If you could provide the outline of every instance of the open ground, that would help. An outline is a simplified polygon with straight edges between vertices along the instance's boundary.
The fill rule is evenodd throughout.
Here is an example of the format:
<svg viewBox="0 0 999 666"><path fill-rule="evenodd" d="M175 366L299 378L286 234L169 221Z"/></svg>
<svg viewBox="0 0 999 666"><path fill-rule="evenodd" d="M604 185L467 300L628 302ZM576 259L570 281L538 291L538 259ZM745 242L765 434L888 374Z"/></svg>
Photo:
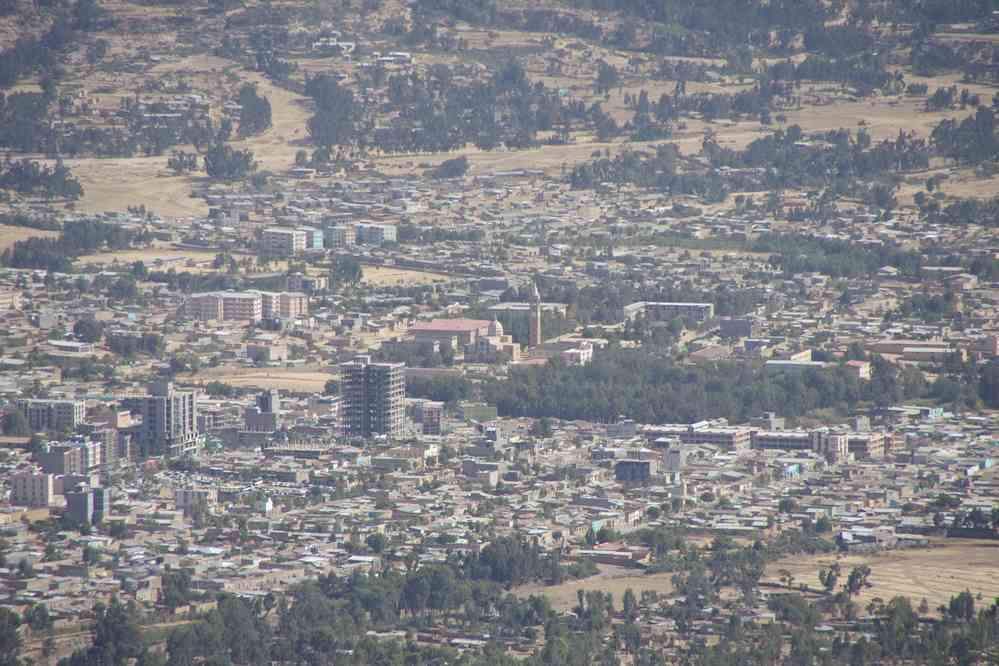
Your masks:
<svg viewBox="0 0 999 666"><path fill-rule="evenodd" d="M803 583L815 589L820 589L817 573L820 569L839 561L843 582L854 566L865 564L871 567L870 587L864 589L856 600L862 608L876 597L886 602L896 596L908 596L916 607L924 597L932 612L936 612L937 607L948 602L951 597L965 590L981 594L984 602L990 603L999 596L999 541L949 540L936 542L933 547L926 549L898 550L864 555L847 555L797 556L783 559L768 567L764 580L779 583L781 570L788 570L794 577L794 586Z"/></svg>
<svg viewBox="0 0 999 666"><path fill-rule="evenodd" d="M16 226L0 225L0 252L12 246L19 241L37 237L53 237L58 236L58 232Z"/></svg>

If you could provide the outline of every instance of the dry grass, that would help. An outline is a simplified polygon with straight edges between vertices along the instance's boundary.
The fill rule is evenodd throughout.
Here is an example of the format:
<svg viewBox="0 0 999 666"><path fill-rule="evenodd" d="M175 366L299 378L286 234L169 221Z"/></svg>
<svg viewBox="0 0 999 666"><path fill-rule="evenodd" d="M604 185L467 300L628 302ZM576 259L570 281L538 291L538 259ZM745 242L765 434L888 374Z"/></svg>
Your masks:
<svg viewBox="0 0 999 666"><path fill-rule="evenodd" d="M362 269L363 283L375 286L407 286L437 283L446 281L450 278L444 274L377 266L364 266Z"/></svg>
<svg viewBox="0 0 999 666"><path fill-rule="evenodd" d="M189 375L179 378L186 383L205 385L211 382L221 382L239 388L275 389L299 392L322 393L328 380L337 378L335 374L313 370L274 368L261 369L249 368L242 369L236 368L218 371L200 372L195 375Z"/></svg>
<svg viewBox="0 0 999 666"><path fill-rule="evenodd" d="M54 231L36 229L24 227L0 225L0 252L12 246L19 241L37 237L50 238L58 236L58 232Z"/></svg>
<svg viewBox="0 0 999 666"><path fill-rule="evenodd" d="M862 564L870 565L872 572L869 581L872 585L861 593L857 601L862 608L877 596L886 602L896 596L909 596L915 606L925 597L933 613L939 605L947 603L951 597L967 589L989 601L999 597L999 541L949 540L936 547L927 549L892 551L868 555L834 556L799 556L784 559L768 567L765 580L779 581L779 570L786 569L794 575L796 583L805 583L814 588L820 587L817 574L821 568L838 561L842 570L841 581L845 581L852 567Z"/></svg>
<svg viewBox="0 0 999 666"><path fill-rule="evenodd" d="M647 575L633 569L599 564L600 573L595 576L580 580L572 580L556 586L530 585L519 587L514 591L519 597L534 595L546 596L555 610L564 611L570 610L577 602L577 591L599 591L612 594L615 601L619 604L627 589L631 588L636 595L640 597L643 591L653 591L664 596L673 592L673 586L671 581L673 574L668 573Z"/></svg>

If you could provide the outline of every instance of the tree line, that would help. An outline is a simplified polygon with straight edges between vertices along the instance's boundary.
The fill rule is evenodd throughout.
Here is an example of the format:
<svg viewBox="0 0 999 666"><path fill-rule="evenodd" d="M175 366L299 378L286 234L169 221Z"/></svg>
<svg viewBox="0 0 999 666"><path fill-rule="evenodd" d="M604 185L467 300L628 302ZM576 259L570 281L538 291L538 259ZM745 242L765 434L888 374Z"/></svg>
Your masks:
<svg viewBox="0 0 999 666"><path fill-rule="evenodd" d="M16 242L12 247L5 250L0 256L0 265L16 268L44 269L55 272L70 272L75 258L79 256L104 250L116 250L128 248L134 243L145 241L143 234L127 230L117 225L95 220L78 220L66 222L58 238L32 238Z"/></svg>

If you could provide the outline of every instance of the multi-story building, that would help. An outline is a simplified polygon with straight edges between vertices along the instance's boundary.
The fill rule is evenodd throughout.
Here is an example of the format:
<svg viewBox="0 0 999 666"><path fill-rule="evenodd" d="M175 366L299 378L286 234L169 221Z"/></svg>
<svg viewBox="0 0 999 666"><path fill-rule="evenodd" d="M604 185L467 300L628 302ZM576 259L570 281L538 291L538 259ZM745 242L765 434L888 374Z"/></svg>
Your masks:
<svg viewBox="0 0 999 666"><path fill-rule="evenodd" d="M736 427L712 427L696 428L692 427L679 434L682 443L686 445L708 444L722 447L730 451L740 451L750 448L752 432L748 428Z"/></svg>
<svg viewBox="0 0 999 666"><path fill-rule="evenodd" d="M223 320L249 321L254 322L260 320L263 316L262 300L259 294L252 292L224 292L222 296Z"/></svg>
<svg viewBox="0 0 999 666"><path fill-rule="evenodd" d="M57 475L80 475L85 472L83 451L80 447L67 444L50 444L47 449L34 454L35 459L45 472Z"/></svg>
<svg viewBox="0 0 999 666"><path fill-rule="evenodd" d="M54 493L54 475L50 473L29 471L14 474L11 478L11 495L10 500L12 504L33 507L48 507L51 503Z"/></svg>
<svg viewBox="0 0 999 666"><path fill-rule="evenodd" d="M137 432L137 443L140 456L144 458L155 456L179 456L197 449L198 441L196 396L194 392L176 390L171 382L159 382L151 385L149 395L136 399L138 411L142 416L142 423Z"/></svg>
<svg viewBox="0 0 999 666"><path fill-rule="evenodd" d="M389 242L397 242L397 230L394 225L382 224L358 224L356 227L356 243L363 244L380 245Z"/></svg>
<svg viewBox="0 0 999 666"><path fill-rule="evenodd" d="M199 320L256 321L275 318L290 319L308 314L308 296L300 292L270 292L249 291L245 292L216 292L197 295L188 300L188 314Z"/></svg>
<svg viewBox="0 0 999 666"><path fill-rule="evenodd" d="M14 290L0 289L0 311L7 310L17 310L22 308L22 293L18 290Z"/></svg>
<svg viewBox="0 0 999 666"><path fill-rule="evenodd" d="M187 301L185 307L188 315L195 319L203 321L220 321L224 319L223 302L221 293L204 293L190 297Z"/></svg>
<svg viewBox="0 0 999 666"><path fill-rule="evenodd" d="M30 427L36 431L61 430L74 430L84 419L86 415L86 405L84 401L73 400L18 399L15 404L16 408L24 414Z"/></svg>
<svg viewBox="0 0 999 666"><path fill-rule="evenodd" d="M179 488L175 490L175 508L179 511L189 514L193 511L200 509L207 509L212 507L218 503L218 493L217 488L210 486L201 487Z"/></svg>
<svg viewBox="0 0 999 666"><path fill-rule="evenodd" d="M261 319L263 307L260 294L255 292L212 292L191 297L187 303L187 312L195 319L204 320L249 321L254 322Z"/></svg>
<svg viewBox="0 0 999 666"><path fill-rule="evenodd" d="M286 290L293 292L301 292L312 293L328 289L329 285L329 278L326 276L310 276L299 273L294 273L286 277Z"/></svg>
<svg viewBox="0 0 999 666"><path fill-rule="evenodd" d="M324 233L322 229L311 227L300 227L299 229L305 233L306 240L305 243L305 249L310 250L323 250L325 245L324 237Z"/></svg>
<svg viewBox="0 0 999 666"><path fill-rule="evenodd" d="M261 249L265 254L284 257L295 256L304 252L307 246L307 232L303 229L298 229L279 227L271 227L263 229L261 237Z"/></svg>
<svg viewBox="0 0 999 666"><path fill-rule="evenodd" d="M291 319L308 314L308 295L298 292L260 292L262 318L267 319Z"/></svg>
<svg viewBox="0 0 999 666"><path fill-rule="evenodd" d="M87 523L96 524L101 523L110 511L111 497L109 489L101 487L92 487L84 483L77 490L65 493L67 513L75 522L82 524Z"/></svg>
<svg viewBox="0 0 999 666"><path fill-rule="evenodd" d="M648 321L669 321L677 318L699 323L706 321L714 317L714 305L710 303L668 302L636 302L623 307L623 314L626 319L632 320L643 315Z"/></svg>
<svg viewBox="0 0 999 666"><path fill-rule="evenodd" d="M366 438L375 435L399 436L402 432L404 423L405 377L405 366L401 363L372 363L369 356L359 356L352 362L341 364L341 382L343 402L343 423L345 436Z"/></svg>
<svg viewBox="0 0 999 666"><path fill-rule="evenodd" d="M729 338L757 338L761 336L763 332L763 324L760 320L751 318L723 318L719 320L719 333L722 337Z"/></svg>
<svg viewBox="0 0 999 666"><path fill-rule="evenodd" d="M357 237L356 228L352 225L339 225L335 226L327 226L324 230L324 239L325 247L331 249L342 249L354 245L357 241Z"/></svg>

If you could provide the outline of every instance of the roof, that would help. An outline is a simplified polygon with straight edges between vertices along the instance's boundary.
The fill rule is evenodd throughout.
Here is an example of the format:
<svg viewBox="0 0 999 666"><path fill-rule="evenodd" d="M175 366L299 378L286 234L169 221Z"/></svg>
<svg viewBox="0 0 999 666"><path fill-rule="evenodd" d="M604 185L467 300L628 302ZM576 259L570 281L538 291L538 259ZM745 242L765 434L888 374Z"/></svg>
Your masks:
<svg viewBox="0 0 999 666"><path fill-rule="evenodd" d="M492 322L489 320L465 319L436 319L429 322L420 322L413 325L410 329L411 331L444 332L467 332L489 327Z"/></svg>

